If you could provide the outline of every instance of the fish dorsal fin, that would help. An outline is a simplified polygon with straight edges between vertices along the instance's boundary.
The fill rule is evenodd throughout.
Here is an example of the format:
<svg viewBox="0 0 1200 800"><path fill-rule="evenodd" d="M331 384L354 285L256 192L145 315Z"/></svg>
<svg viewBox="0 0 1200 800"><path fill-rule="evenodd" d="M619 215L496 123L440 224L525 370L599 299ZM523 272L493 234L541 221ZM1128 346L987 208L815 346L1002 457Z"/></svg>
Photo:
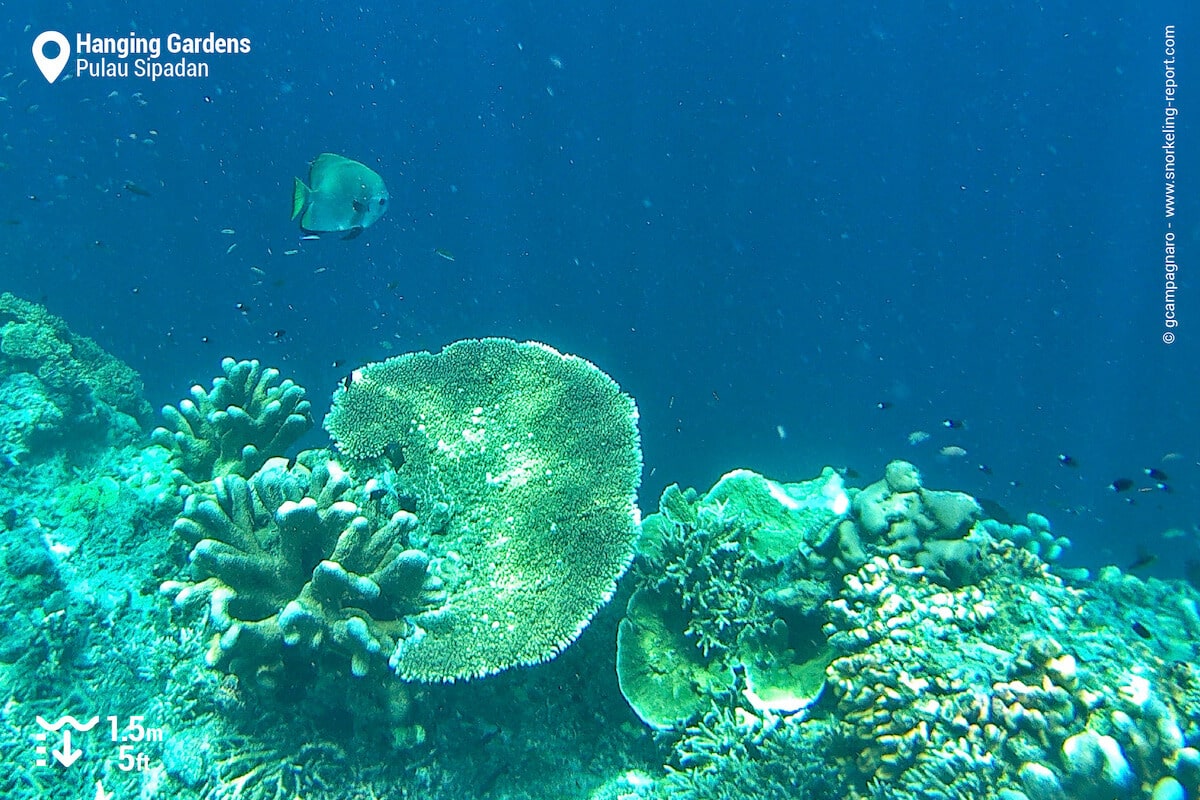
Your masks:
<svg viewBox="0 0 1200 800"><path fill-rule="evenodd" d="M314 188L324 185L331 179L336 179L336 172L349 161L343 157L332 153L321 153L311 162L309 176L309 186Z"/></svg>

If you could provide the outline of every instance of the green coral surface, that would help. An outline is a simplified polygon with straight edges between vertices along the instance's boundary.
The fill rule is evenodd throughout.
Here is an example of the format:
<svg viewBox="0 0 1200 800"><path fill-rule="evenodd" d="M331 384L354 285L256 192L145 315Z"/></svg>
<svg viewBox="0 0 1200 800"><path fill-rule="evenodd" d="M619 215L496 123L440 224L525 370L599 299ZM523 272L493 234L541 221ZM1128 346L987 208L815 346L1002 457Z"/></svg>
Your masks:
<svg viewBox="0 0 1200 800"><path fill-rule="evenodd" d="M635 501L642 468L636 406L607 375L583 359L562 354L543 344L492 339L458 341L438 353L412 353L361 368L336 393L324 425L346 457L367 463L359 472L389 471L394 482L418 497L417 517L445 520L420 543L434 560L448 597L443 605L414 619L415 630L398 643L390 662L400 677L429 681L479 677L513 666L549 660L578 637L596 611L609 600L631 559L639 516Z"/></svg>

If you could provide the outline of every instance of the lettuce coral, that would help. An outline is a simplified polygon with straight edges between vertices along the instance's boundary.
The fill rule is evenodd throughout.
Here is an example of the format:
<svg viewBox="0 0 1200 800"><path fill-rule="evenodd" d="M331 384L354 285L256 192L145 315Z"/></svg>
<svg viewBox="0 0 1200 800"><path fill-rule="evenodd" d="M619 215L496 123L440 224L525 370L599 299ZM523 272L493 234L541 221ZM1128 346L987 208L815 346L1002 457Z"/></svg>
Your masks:
<svg viewBox="0 0 1200 800"><path fill-rule="evenodd" d="M828 468L815 480L785 484L744 469L725 474L703 497L672 485L664 491L659 511L644 522L634 574L638 587L619 626L617 668L620 690L640 718L654 729L679 729L708 709L714 698L730 690L734 674L743 676L742 695L753 710L766 716L798 714L809 706L821 689L831 653L813 642L823 621L818 612L831 591L815 549L847 510L850 502L840 475Z"/></svg>

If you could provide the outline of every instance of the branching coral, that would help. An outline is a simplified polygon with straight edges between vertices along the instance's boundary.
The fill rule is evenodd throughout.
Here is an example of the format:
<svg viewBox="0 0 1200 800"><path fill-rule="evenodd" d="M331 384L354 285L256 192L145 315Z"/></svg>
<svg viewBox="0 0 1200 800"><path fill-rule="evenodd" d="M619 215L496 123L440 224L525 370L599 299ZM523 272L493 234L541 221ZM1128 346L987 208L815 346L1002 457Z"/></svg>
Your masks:
<svg viewBox="0 0 1200 800"><path fill-rule="evenodd" d="M188 497L174 531L192 546L190 582L166 582L162 588L182 606L202 597L210 603L211 618L221 633L214 638L208 656L209 663L251 682L273 682L287 659L344 658L352 675L361 676L383 669L398 641L413 632L413 617L445 600L439 578L429 573L429 556L408 545L408 535L418 524L412 513L398 511L381 524L373 526L357 504L346 498L352 482L334 461L318 462L311 467L277 458L269 461L248 480L237 475L220 477Z"/></svg>
<svg viewBox="0 0 1200 800"><path fill-rule="evenodd" d="M152 441L170 450L176 468L192 483L232 474L248 477L264 464L269 457L282 455L312 426L311 407L304 389L289 379L282 380L277 369L263 367L257 360L241 361L226 357L221 364L225 376L213 379L211 391L199 386L192 387L190 399L183 400L177 408L169 405L161 409L167 425L153 430Z"/></svg>

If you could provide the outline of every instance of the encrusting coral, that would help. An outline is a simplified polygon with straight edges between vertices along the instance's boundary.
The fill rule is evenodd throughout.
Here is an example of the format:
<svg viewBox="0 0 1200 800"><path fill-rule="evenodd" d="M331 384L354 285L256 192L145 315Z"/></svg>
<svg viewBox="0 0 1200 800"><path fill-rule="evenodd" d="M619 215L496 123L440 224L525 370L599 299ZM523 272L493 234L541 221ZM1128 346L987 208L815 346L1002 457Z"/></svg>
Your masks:
<svg viewBox="0 0 1200 800"><path fill-rule="evenodd" d="M150 417L150 407L143 398L143 383L135 371L100 348L92 339L73 333L64 321L41 306L8 293L0 294L0 395L0 409L0 463L17 463L28 453L41 453L58 442L106 439L108 444L125 444L140 435L137 425Z"/></svg>
<svg viewBox="0 0 1200 800"><path fill-rule="evenodd" d="M852 570L862 565L871 554L897 554L908 564L917 564L928 568L930 573L950 585L962 585L972 581L982 548L981 534L974 531L973 523L982 517L982 510L975 499L963 493L925 489L915 465L902 461L893 461L887 465L884 478L855 493L848 517L839 524L830 540L822 548L840 570Z"/></svg>

